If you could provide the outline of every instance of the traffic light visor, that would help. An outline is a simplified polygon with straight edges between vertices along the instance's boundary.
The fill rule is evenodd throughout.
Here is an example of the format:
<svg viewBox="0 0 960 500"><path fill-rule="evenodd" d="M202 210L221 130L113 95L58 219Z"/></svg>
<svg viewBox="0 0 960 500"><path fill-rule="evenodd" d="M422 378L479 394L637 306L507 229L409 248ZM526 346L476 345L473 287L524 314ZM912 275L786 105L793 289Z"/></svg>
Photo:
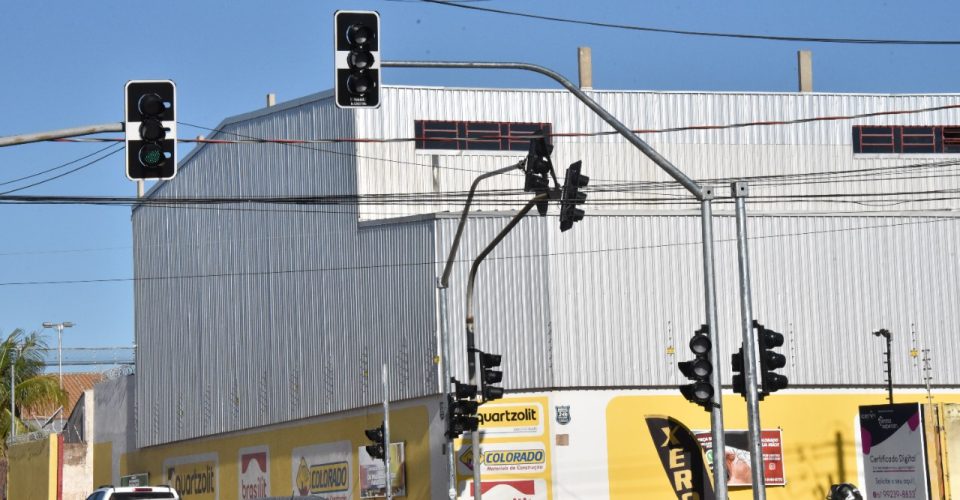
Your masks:
<svg viewBox="0 0 960 500"><path fill-rule="evenodd" d="M375 442L379 442L383 440L383 427L381 426L379 427L365 430L364 433L368 439Z"/></svg>
<svg viewBox="0 0 960 500"><path fill-rule="evenodd" d="M677 364L682 374L686 377L692 379L706 379L712 372L712 365L707 359L694 359L696 360L681 362Z"/></svg>
<svg viewBox="0 0 960 500"><path fill-rule="evenodd" d="M707 383L701 382L697 382L697 383L685 385L680 387L681 394L687 399L691 401L702 403L710 401L714 393L713 387Z"/></svg>
<svg viewBox="0 0 960 500"><path fill-rule="evenodd" d="M692 352L696 355L700 355L707 354L711 350L712 344L708 336L704 334L698 334L690 339L689 346Z"/></svg>

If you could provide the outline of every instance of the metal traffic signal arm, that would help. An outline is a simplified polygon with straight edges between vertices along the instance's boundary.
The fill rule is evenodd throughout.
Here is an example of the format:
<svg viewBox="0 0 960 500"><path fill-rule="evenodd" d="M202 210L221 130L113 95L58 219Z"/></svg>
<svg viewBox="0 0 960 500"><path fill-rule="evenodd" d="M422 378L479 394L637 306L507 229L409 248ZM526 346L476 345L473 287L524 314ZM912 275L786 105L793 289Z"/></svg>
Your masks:
<svg viewBox="0 0 960 500"><path fill-rule="evenodd" d="M701 217L706 323L710 327L710 337L714 346L718 345L716 300L714 262L712 201L714 197L713 188L702 187L676 167L570 81L558 73L541 66L527 63L501 62L396 61L381 61L381 67L468 69L501 69L531 71L544 75L559 83L676 181L693 195L701 204ZM714 449L723 450L725 446L722 409L720 391L716 391L712 402L711 419L711 433ZM715 493L718 498L726 498L727 493L725 460L714 460ZM720 366L720 351L716 348L711 351L711 363L715 366ZM710 380L715 387L721 387L720 370L714 370ZM765 499L765 493L760 489L754 489L754 499ZM757 413L758 406L747 407L748 414Z"/></svg>

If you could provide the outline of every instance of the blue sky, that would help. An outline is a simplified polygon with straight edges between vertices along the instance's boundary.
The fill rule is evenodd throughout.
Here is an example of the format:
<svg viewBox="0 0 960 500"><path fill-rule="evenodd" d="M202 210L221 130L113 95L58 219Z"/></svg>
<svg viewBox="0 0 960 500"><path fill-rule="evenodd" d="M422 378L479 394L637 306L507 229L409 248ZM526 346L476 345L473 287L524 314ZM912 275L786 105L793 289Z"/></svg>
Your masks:
<svg viewBox="0 0 960 500"><path fill-rule="evenodd" d="M0 45L4 50L4 71L0 80L0 136L122 120L124 83L129 79L170 78L178 83L178 110L180 121L212 127L226 117L263 107L266 93L275 92L280 102L332 87L332 13L338 9L374 9L382 13L382 53L385 59L526 61L545 65L576 80L576 46L592 46L596 89L796 91L796 50L813 49L815 90L829 92L933 93L958 91L960 46L879 46L733 40L647 33L529 20L413 1L137 1L15 0L6 2L0 20ZM468 4L563 17L673 29L798 36L927 39L958 39L955 23L960 7L956 2L807 1L803 2L709 1L629 1L493 0ZM0 283L132 277L130 210L124 207L0 206ZM42 322L71 320L78 325L64 334L64 346L130 345L133 341L133 283L0 286L0 333L16 328L39 329ZM136 188L123 175L123 156L118 154L79 172L24 191L18 194L132 196ZM441 71L386 69L383 83L461 86L524 87L554 86L542 77L511 72ZM0 149L0 183L58 165L95 151L103 145L42 143ZM189 138L207 132L180 126L179 136ZM0 185L1 192L26 183Z"/></svg>

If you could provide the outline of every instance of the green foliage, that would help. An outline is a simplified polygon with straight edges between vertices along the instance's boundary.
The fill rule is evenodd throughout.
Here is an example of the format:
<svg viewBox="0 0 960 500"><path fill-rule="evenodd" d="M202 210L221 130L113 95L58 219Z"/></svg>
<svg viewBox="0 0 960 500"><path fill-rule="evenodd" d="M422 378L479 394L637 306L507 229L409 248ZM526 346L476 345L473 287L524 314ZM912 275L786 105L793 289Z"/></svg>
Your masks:
<svg viewBox="0 0 960 500"><path fill-rule="evenodd" d="M14 377L14 417L18 435L29 430L20 417L24 409L53 408L65 405L67 401L67 393L60 389L58 378L53 375L44 374L45 367L42 350L48 347L38 332L27 333L17 328L0 343L0 409L0 436L6 449L6 442L10 432L11 415L10 410L10 385L12 368Z"/></svg>

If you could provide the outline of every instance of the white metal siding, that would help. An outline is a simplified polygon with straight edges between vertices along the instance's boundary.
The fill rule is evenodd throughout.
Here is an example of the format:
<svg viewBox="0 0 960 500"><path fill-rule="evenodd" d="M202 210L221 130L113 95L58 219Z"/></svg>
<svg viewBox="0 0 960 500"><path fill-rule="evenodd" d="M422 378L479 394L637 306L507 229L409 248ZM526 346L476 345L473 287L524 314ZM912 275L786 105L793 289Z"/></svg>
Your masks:
<svg viewBox="0 0 960 500"><path fill-rule="evenodd" d="M138 445L145 446L253 427L373 404L379 399L379 364L391 362L397 398L413 398L437 391L435 285L457 223L453 217L357 223L361 220L463 208L447 202L401 206L261 206L141 207L134 211ZM603 206L601 193L590 193L588 218L561 236L554 217L525 219L479 269L476 310L478 347L503 354L506 388L669 386L679 382L675 362L685 357L687 337L703 320L699 217L660 210L638 215L636 201ZM766 204L750 199L751 229L755 317L787 334L791 383L815 386L881 384L881 344L869 334L882 326L894 331L894 375L896 383L919 383L915 360L905 355L912 346L932 349L935 383L955 384L960 374L950 362L960 351L951 333L959 327L956 248L960 234L956 219L855 215L772 215L774 210L810 211L809 204ZM434 189L432 155L415 152L412 143L298 146L270 144L210 145L193 152L174 181L163 183L149 194L154 197L317 195L429 192ZM259 112L225 124L218 137L411 137L414 118L553 122L556 132L606 129L579 104L561 92L387 88L382 110L341 112L324 96ZM917 160L852 158L848 121L651 136L655 146L695 178L874 167ZM647 128L923 107L954 102L955 96L881 96L612 93L595 94L630 126ZM607 182L665 179L648 162L614 136L590 139L558 139L555 162L559 169L582 157L593 188ZM447 296L455 375L465 378L463 289L471 260L509 220L489 211L518 208L522 196L513 204L477 204L488 215L471 218ZM720 328L725 359L740 340L732 217L717 219ZM476 174L513 163L523 155L440 154L439 191L465 191ZM870 120L874 123L960 123L954 111ZM851 185L754 187L751 194L840 191ZM523 178L510 174L484 183L483 189L517 189ZM898 187L953 186L949 179L913 181ZM611 211L617 208L633 210L633 216Z"/></svg>
<svg viewBox="0 0 960 500"><path fill-rule="evenodd" d="M788 175L927 163L958 155L911 155L875 157L853 157L852 126L870 124L918 125L960 125L960 109L887 116L853 120L819 121L793 125L761 126L716 130L700 130L640 135L692 179L702 180L770 175ZM591 95L630 128L648 130L701 125L715 125L861 114L884 111L908 110L960 104L959 95L766 94L682 92L673 93L593 91ZM383 107L357 112L357 134L364 138L414 138L414 120L551 122L555 133L613 131L573 96L563 91L386 87L383 91ZM358 187L360 193L433 193L433 154L440 157L439 192L465 191L478 174L515 163L526 155L522 152L463 152L416 150L413 142L358 144ZM671 180L618 134L593 137L556 137L553 158L561 182L567 165L582 159L584 174L591 177L591 190L614 183ZM892 179L890 174L873 174L869 179L778 185L755 183L751 190L754 197L771 196L879 192L899 192L960 188L957 175L920 179ZM771 212L821 210L865 211L877 207L848 204L783 201L758 205L756 209ZM364 208L362 219L458 210L458 204L427 204ZM515 175L487 180L480 189L522 189L522 179ZM960 208L956 200L927 203L900 203L899 209ZM692 198L683 190L672 186L656 192L678 197L689 202ZM592 193L591 201L624 199L625 194ZM674 209L692 207L687 203L660 203L652 208ZM607 208L627 210L638 208L633 200ZM721 185L718 194L727 195L727 185ZM917 196L906 195L898 198L910 200Z"/></svg>

